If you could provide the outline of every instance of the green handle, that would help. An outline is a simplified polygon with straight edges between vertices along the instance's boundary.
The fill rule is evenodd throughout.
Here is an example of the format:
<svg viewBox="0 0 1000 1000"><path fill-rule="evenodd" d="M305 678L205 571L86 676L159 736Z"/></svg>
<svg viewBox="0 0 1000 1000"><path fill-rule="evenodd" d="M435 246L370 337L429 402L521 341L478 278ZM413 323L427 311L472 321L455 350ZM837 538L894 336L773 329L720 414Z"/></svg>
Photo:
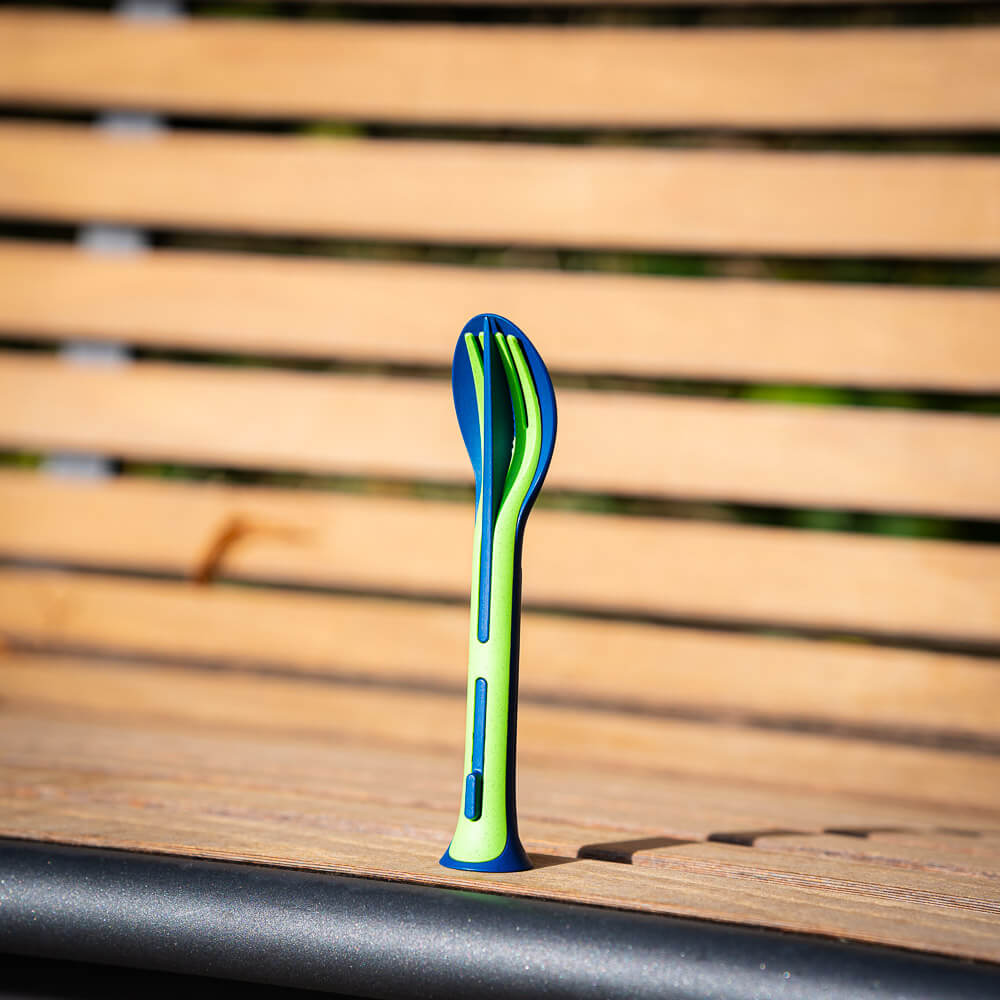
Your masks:
<svg viewBox="0 0 1000 1000"><path fill-rule="evenodd" d="M459 819L449 852L455 860L473 862L489 861L499 856L507 842L510 823L506 793L509 769L513 778L514 759L508 759L508 741L512 703L518 694L511 684L514 576L513 546L495 546L491 587L489 639L485 643L478 641L478 579L474 582L470 620L468 687L466 727L465 776ZM476 564L480 542L478 532L475 542ZM470 803L470 795L479 801Z"/></svg>

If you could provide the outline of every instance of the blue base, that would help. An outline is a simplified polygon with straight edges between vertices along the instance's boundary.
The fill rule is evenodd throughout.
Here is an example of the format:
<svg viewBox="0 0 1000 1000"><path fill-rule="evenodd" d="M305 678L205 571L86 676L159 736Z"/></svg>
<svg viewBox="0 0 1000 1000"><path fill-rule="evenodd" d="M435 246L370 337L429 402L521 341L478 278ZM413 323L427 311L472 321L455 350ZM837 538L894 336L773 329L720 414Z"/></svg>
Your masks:
<svg viewBox="0 0 1000 1000"><path fill-rule="evenodd" d="M497 873L504 873L531 870L533 867L518 838L512 841L509 837L503 851L495 858L485 861L465 861L456 859L451 856L449 847L439 861L440 865L453 869Z"/></svg>

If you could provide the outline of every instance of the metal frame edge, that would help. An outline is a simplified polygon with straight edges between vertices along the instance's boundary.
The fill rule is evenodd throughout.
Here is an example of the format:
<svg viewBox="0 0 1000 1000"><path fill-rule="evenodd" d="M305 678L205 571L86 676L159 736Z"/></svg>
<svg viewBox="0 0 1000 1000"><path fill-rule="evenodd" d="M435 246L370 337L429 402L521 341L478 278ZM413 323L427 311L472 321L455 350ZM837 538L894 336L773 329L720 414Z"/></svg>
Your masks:
<svg viewBox="0 0 1000 1000"><path fill-rule="evenodd" d="M1000 966L804 935L691 919L277 867L0 838L0 952L383 998L617 998L676 1000L782 1000L884 998L896 1000L977 1000L1000 996Z"/></svg>

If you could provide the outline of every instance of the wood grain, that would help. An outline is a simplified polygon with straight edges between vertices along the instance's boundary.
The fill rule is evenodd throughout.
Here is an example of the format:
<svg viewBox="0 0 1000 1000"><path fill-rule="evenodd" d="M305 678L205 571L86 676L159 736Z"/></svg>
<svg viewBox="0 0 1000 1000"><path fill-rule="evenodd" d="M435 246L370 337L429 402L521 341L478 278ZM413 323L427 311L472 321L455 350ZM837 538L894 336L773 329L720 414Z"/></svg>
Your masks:
<svg viewBox="0 0 1000 1000"><path fill-rule="evenodd" d="M992 660L824 642L790 640L528 613L523 619L520 691L527 701L628 708L647 714L680 712L736 721L766 720L772 725L829 724L887 728L917 739L942 732L1000 738L1000 671ZM17 642L95 648L118 654L171 657L237 668L242 665L340 678L463 691L467 612L463 607L380 599L296 594L275 591L8 569L0 571L0 635Z"/></svg>
<svg viewBox="0 0 1000 1000"><path fill-rule="evenodd" d="M559 441L546 482L550 487L595 492L988 517L1000 515L1000 466L988 457L1000 453L1000 420L964 414L787 405L671 397L649 394L562 389L559 394ZM61 358L0 351L0 446L30 450L81 450L128 458L234 467L466 482L472 479L455 423L450 384L445 380L289 372L147 362L127 365L66 365Z"/></svg>
<svg viewBox="0 0 1000 1000"><path fill-rule="evenodd" d="M755 841L754 846L766 851L777 850L833 858L890 865L900 868L977 877L992 880L994 887L1000 879L1000 859L995 852L976 852L945 844L932 835L922 842L913 838L903 837L896 839L831 834L821 836L803 837L798 835L780 836L764 836Z"/></svg>
<svg viewBox="0 0 1000 1000"><path fill-rule="evenodd" d="M348 844L368 832L424 846L447 842L456 820L450 795L445 809L443 803L404 804L357 798L354 789L329 780L321 791L286 787L281 783L235 788L212 773L191 781L187 802L208 814L239 816L249 822L254 814L260 817L306 812L306 824L328 830L331 849L339 842ZM177 771L136 777L113 769L50 763L47 757L41 762L7 764L0 773L0 797L18 800L59 799L67 803L86 801L91 804L100 802L109 808L152 807L159 797L177 795ZM572 858L596 836L623 837L631 833L574 824L565 820L533 819L524 840L529 852ZM90 786L81 794L81 783Z"/></svg>
<svg viewBox="0 0 1000 1000"><path fill-rule="evenodd" d="M995 643L1000 635L1000 555L996 547L578 513L541 509L532 514L524 551L525 598L528 603L673 617L765 622L952 637ZM20 473L0 472L0 551L8 556L101 567L115 566L193 576L203 569L206 554L235 523L244 529L217 566L219 576L444 596L467 601L471 543L471 517L466 505L330 493L158 482L127 478L101 484L61 481Z"/></svg>
<svg viewBox="0 0 1000 1000"><path fill-rule="evenodd" d="M439 365L447 361L447 332L488 304L495 311L511 316L543 344L547 364L556 372L890 386L976 391L1000 390L1000 292L989 289L874 286L728 280L692 280L534 270L433 266L161 250L139 255L97 255L54 244L0 241L0 266L7 278L0 286L0 326L6 338L82 338L194 350Z"/></svg>
<svg viewBox="0 0 1000 1000"><path fill-rule="evenodd" d="M268 136L215 135L174 131L162 135L107 132L74 126L8 124L0 127L0 212L13 217L59 221L92 220L132 224L439 242L742 252L978 257L1000 254L1000 161L984 156L931 155L891 156L554 146L447 142L332 140Z"/></svg>
<svg viewBox="0 0 1000 1000"><path fill-rule="evenodd" d="M806 734L764 732L746 728L525 703L519 713L518 758L553 765L565 757L570 746L576 762L655 774L662 771L882 797L904 803L986 809L995 808L995 789L1000 776L1000 759L988 755L900 746ZM278 677L243 677L171 667L91 663L64 659L8 655L1 666L6 704L27 709L43 708L71 718L128 716L162 723L180 719L204 727L287 733L400 747L449 749L461 759L465 698L460 694L435 694L351 684L325 685Z"/></svg>
<svg viewBox="0 0 1000 1000"><path fill-rule="evenodd" d="M918 837L910 830L888 830L876 829L867 833L867 839L880 847L886 845L896 846L901 845L908 846L918 844L932 845L952 854L983 859L1000 866L1000 843L995 836L985 835L979 829L950 834L938 829L927 835Z"/></svg>
<svg viewBox="0 0 1000 1000"><path fill-rule="evenodd" d="M889 865L775 850L762 851L746 846L707 843L703 844L682 844L637 851L632 863L660 870L669 869L727 875L735 880L759 880L835 890L864 897L894 897L918 904L949 906L1000 915L1000 904L994 884L987 879L966 875L928 872ZM913 833L913 840L921 841L924 834Z"/></svg>
<svg viewBox="0 0 1000 1000"><path fill-rule="evenodd" d="M368 803L396 808L442 808L453 819L457 781L454 750L425 746L417 753L367 741L363 744L296 732L213 730L182 719L56 717L41 710L17 711L10 705L4 711L4 765L21 769L41 766L108 776L113 782L170 780L176 774L197 770L201 783L230 787L250 796L255 788L272 788L307 797L331 814L333 802ZM650 796L650 773L586 763L579 765L566 756L555 764L519 760L518 777L519 812L525 837L535 844L568 824L591 831L584 836L590 854L624 859L621 837L695 841L780 830L819 834L831 827L893 827L926 832L937 826L941 811L933 805L799 788L789 795L787 786L662 770L655 776L655 795ZM1000 811L956 806L949 809L949 818L974 830L996 827ZM579 848L549 842L546 851L571 854ZM402 780L385 782L384 774L399 774ZM643 855L632 846L635 861Z"/></svg>
<svg viewBox="0 0 1000 1000"><path fill-rule="evenodd" d="M0 777L0 833L10 836L260 862L715 919L879 942L928 951L995 959L998 918L981 882L841 862L799 863L752 850L713 844L654 849L658 864L648 864L648 850L635 865L575 858L592 837L611 846L629 831L613 826L613 806L602 829L591 829L550 798L546 821L525 820L525 837L533 847L559 844L563 861L513 876L483 876L440 869L435 860L450 832L452 816L439 796L420 806L360 800L334 771L318 782L295 776L315 770L337 745L298 733L293 743L282 742L266 730L255 732L249 744L237 733L198 734L189 727L196 719L182 711L170 726L120 712L105 723L20 715L15 704L6 702L1 742L4 764ZM398 776L399 782L367 782L367 792L404 793L411 774L419 784L440 772L440 758L422 749L394 752L376 744L354 745L343 757L345 771L366 766L368 753ZM576 759L549 771L564 788L585 777ZM649 806L655 809L658 775L644 780ZM229 760L240 770L234 784L226 773ZM711 783L701 782L701 794L712 797ZM779 811L786 796L770 794ZM35 747L29 759L21 735ZM39 673L54 665L35 660ZM531 787L533 774L529 764L525 784ZM269 782L268 770L283 778Z"/></svg>
<svg viewBox="0 0 1000 1000"><path fill-rule="evenodd" d="M201 18L148 24L97 14L13 10L0 13L0 99L76 107L133 107L194 113L549 125L938 128L986 128L1000 123L1000 29L989 27L812 30L750 29L679 30L636 28L262 22Z"/></svg>

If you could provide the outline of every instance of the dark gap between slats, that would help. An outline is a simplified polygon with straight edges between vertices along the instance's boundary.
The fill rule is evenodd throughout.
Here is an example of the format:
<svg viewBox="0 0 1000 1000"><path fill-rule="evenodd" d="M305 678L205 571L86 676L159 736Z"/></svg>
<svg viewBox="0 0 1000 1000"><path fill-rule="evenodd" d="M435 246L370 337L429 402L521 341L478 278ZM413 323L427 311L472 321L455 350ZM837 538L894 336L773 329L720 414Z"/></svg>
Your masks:
<svg viewBox="0 0 1000 1000"><path fill-rule="evenodd" d="M770 638L804 639L889 649L958 654L981 660L985 668L994 669L1000 653L1000 643L946 638L938 636L886 631L798 625L760 620L734 620L721 616L674 616L635 611L627 608L585 606L526 601L523 606L526 611L562 618L570 621L583 619L665 627ZM468 597L448 592L418 591L304 582L277 577L220 575L208 583L196 583L189 574L154 568L139 568L107 562L93 563L27 558L0 550L0 568L69 572L76 574L188 584L192 586L241 588L253 591L274 591L283 593L365 598L437 606L468 608Z"/></svg>
<svg viewBox="0 0 1000 1000"><path fill-rule="evenodd" d="M719 708L711 705L649 705L646 701L568 694L564 688L559 693L527 692L519 695L520 704L574 709L668 721L694 722L722 727L826 736L837 739L907 746L1000 757L1000 738L958 730L852 723L807 716L774 715ZM34 642L15 633L4 636L10 652L87 658L105 665L115 665L124 669L148 667L167 667L197 672L270 678L310 685L380 689L464 697L465 683L449 684L403 676L393 679L372 677L363 672L351 670L349 665L332 664L322 673L266 661L207 659L100 646Z"/></svg>
<svg viewBox="0 0 1000 1000"><path fill-rule="evenodd" d="M815 531L931 540L935 539L990 544L1000 543L1000 519L950 518L899 511L876 512L815 507L805 508L775 505L718 502L651 496L594 493L546 488L540 493L537 508L593 514L791 528ZM471 504L473 500L472 484L247 469L163 462L123 460L112 457L116 474L145 479L320 492ZM44 459L42 453L0 450L0 468L39 469Z"/></svg>
<svg viewBox="0 0 1000 1000"><path fill-rule="evenodd" d="M454 3L407 2L348 0L287 0L276 2L255 0L190 0L182 5L187 16L288 21L331 21L442 22L480 24L588 25L623 25L703 28L720 27L867 27L997 23L1000 19L1000 4L989 2L946 3L921 0L883 3L865 0L825 3L719 3L669 2L603 4L599 2L546 0L535 5L525 2L486 4L458 0ZM34 0L32 6L49 9L113 11L115 4L109 0ZM0 0L0 7L25 6L25 0Z"/></svg>
<svg viewBox="0 0 1000 1000"><path fill-rule="evenodd" d="M740 278L745 279L980 288L1000 287L1000 260L966 258L962 259L778 256L769 255L614 251L570 248L412 243L225 231L143 228L153 248L401 263L439 264L477 268L531 269L692 278ZM47 242L72 243L79 228L76 224L0 216L0 238Z"/></svg>
<svg viewBox="0 0 1000 1000"><path fill-rule="evenodd" d="M195 0L185 6L194 16L239 17L277 17L290 20L444 21L459 23L588 24L687 27L774 26L802 27L987 23L1000 16L995 4L966 3L953 6L947 3L879 4L871 2L779 5L754 3L737 4L681 3L603 5L584 2L565 4L553 2L487 5L472 3L429 3L357 2L335 3L331 0L267 3L221 0Z"/></svg>
<svg viewBox="0 0 1000 1000"><path fill-rule="evenodd" d="M406 140L616 147L897 154L994 155L1000 152L1000 130L984 128L972 130L943 125L906 130L889 126L833 130L806 124L768 129L741 126L667 127L584 126L574 125L462 124L450 122L355 119L327 119L296 116L258 116L254 112L208 115L179 112L122 101L115 109L155 114L162 124L173 129L223 134L278 135L330 139L365 138L385 140ZM100 107L86 108L53 104L0 103L0 117L13 122L64 124L98 124L102 112Z"/></svg>
<svg viewBox="0 0 1000 1000"><path fill-rule="evenodd" d="M552 374L557 389L576 389L597 392L637 393L675 397L741 400L811 406L834 406L967 413L981 415L1000 415L1000 392L936 391L895 386L877 388L824 384L756 382L712 379L652 377L627 374L591 374L567 373L553 367ZM208 349L201 351L133 346L126 342L131 360L191 365L210 369L216 367L297 372L307 374L343 374L447 381L451 370L443 357L441 365L390 362L379 358L368 360L332 356L318 359L277 354L224 353ZM38 355L54 355L63 343L91 340L85 332L60 340L40 338L27 334L15 337L0 328L0 351Z"/></svg>

